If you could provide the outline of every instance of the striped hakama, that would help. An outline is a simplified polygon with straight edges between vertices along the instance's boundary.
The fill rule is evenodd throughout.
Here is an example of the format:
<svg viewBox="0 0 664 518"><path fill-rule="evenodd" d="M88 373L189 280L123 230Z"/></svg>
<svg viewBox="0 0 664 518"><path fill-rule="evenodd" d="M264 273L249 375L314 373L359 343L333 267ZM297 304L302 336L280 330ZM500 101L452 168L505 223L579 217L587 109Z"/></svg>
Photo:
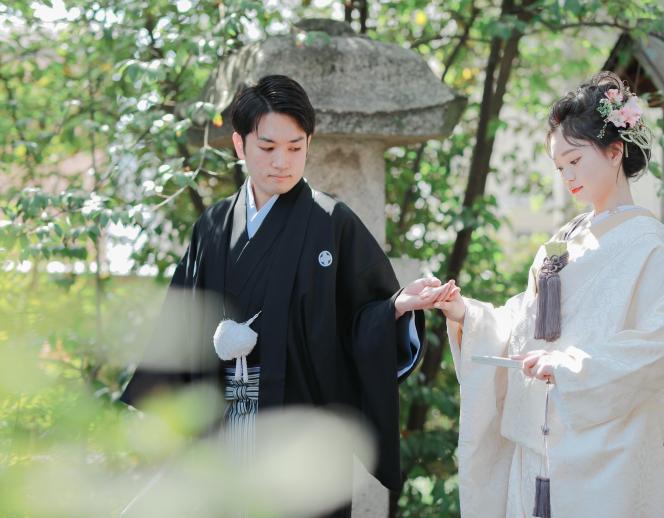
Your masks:
<svg viewBox="0 0 664 518"><path fill-rule="evenodd" d="M225 368L225 387L224 398L227 402L224 418L225 425L222 429L222 436L233 455L236 455L239 461L247 461L253 459L255 451L255 423L258 404L260 367L248 367L248 383L241 379L235 380L235 368Z"/></svg>

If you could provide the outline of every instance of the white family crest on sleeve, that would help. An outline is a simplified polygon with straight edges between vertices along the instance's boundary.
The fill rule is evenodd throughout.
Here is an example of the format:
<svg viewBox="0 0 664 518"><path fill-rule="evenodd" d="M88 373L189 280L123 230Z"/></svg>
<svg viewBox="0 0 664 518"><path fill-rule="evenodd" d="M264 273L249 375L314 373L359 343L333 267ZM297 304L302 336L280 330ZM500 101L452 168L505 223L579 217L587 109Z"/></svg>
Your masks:
<svg viewBox="0 0 664 518"><path fill-rule="evenodd" d="M246 360L247 355L251 353L257 342L258 335L250 326L260 314L260 310L258 313L244 323L239 323L229 319L222 320L218 325L213 337L213 345L218 356L225 361L236 359L236 365L235 380L242 378L245 383L248 382L248 370Z"/></svg>
<svg viewBox="0 0 664 518"><path fill-rule="evenodd" d="M332 264L333 260L332 254L327 250L324 250L319 253L318 259L319 263L322 267L328 267Z"/></svg>

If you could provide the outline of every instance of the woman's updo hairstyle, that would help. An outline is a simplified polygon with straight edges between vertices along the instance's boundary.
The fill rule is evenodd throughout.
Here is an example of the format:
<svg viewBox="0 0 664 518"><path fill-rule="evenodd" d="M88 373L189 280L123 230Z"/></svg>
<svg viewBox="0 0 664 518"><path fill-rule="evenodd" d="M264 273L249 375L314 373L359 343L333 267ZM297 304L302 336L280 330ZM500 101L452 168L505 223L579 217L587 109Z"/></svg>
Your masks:
<svg viewBox="0 0 664 518"><path fill-rule="evenodd" d="M556 102L551 108L548 121L549 125L546 141L549 149L551 135L560 127L563 136L568 142L577 145L584 141L590 142L600 150L606 150L612 144L621 140L625 146L622 161L624 173L627 178L637 178L640 172L644 171L651 156L650 141L640 146L633 142L622 137L619 131L626 128L619 128L613 123L607 120L598 110L601 101L607 98L606 93L612 89L618 90L620 97L626 101L632 94L615 73L607 71L603 71L593 76L589 81L582 84L574 91L568 93ZM650 131L646 127L643 131Z"/></svg>

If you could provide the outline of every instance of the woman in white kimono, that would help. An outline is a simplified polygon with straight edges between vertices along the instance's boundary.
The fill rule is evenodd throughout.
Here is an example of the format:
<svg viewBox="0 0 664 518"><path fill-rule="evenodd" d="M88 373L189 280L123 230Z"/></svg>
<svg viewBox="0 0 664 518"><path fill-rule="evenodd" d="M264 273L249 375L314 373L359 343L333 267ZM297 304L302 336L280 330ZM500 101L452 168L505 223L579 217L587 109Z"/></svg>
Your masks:
<svg viewBox="0 0 664 518"><path fill-rule="evenodd" d="M592 205L593 211L575 218L538 251L531 268L528 288L499 308L457 294L437 303L447 318L449 339L461 392L459 463L461 510L462 518L516 518L551 515L555 518L664 518L664 227L650 212L633 204L628 181L644 170L650 157L651 135L641 118L637 100L614 74L603 72L556 102L549 116L548 150L570 193L578 200ZM550 509L534 510L537 476L550 479ZM476 363L472 356L509 356L520 361L516 369ZM546 444L542 431L548 401Z"/></svg>

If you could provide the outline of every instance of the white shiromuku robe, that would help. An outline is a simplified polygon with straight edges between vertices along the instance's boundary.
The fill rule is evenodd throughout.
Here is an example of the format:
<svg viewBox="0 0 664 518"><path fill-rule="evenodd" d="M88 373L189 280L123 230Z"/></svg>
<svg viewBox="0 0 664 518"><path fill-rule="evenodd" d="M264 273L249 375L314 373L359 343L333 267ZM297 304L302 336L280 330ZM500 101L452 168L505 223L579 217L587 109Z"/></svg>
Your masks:
<svg viewBox="0 0 664 518"><path fill-rule="evenodd" d="M526 291L512 298L501 308L464 297L467 308L463 328L448 320L448 333L461 395L459 462L461 513L463 518L520 518L533 516L535 478L539 474L543 457L542 432L546 390L545 382L524 376L523 371L473 363L471 355L505 356L540 349L565 353L554 370L556 383L551 390L548 439L552 518L664 518L664 347L664 226L644 209L615 214L593 225L588 217L568 243L569 263L561 272L561 337L553 343L534 339L537 275L546 253L542 246L536 255Z"/></svg>

